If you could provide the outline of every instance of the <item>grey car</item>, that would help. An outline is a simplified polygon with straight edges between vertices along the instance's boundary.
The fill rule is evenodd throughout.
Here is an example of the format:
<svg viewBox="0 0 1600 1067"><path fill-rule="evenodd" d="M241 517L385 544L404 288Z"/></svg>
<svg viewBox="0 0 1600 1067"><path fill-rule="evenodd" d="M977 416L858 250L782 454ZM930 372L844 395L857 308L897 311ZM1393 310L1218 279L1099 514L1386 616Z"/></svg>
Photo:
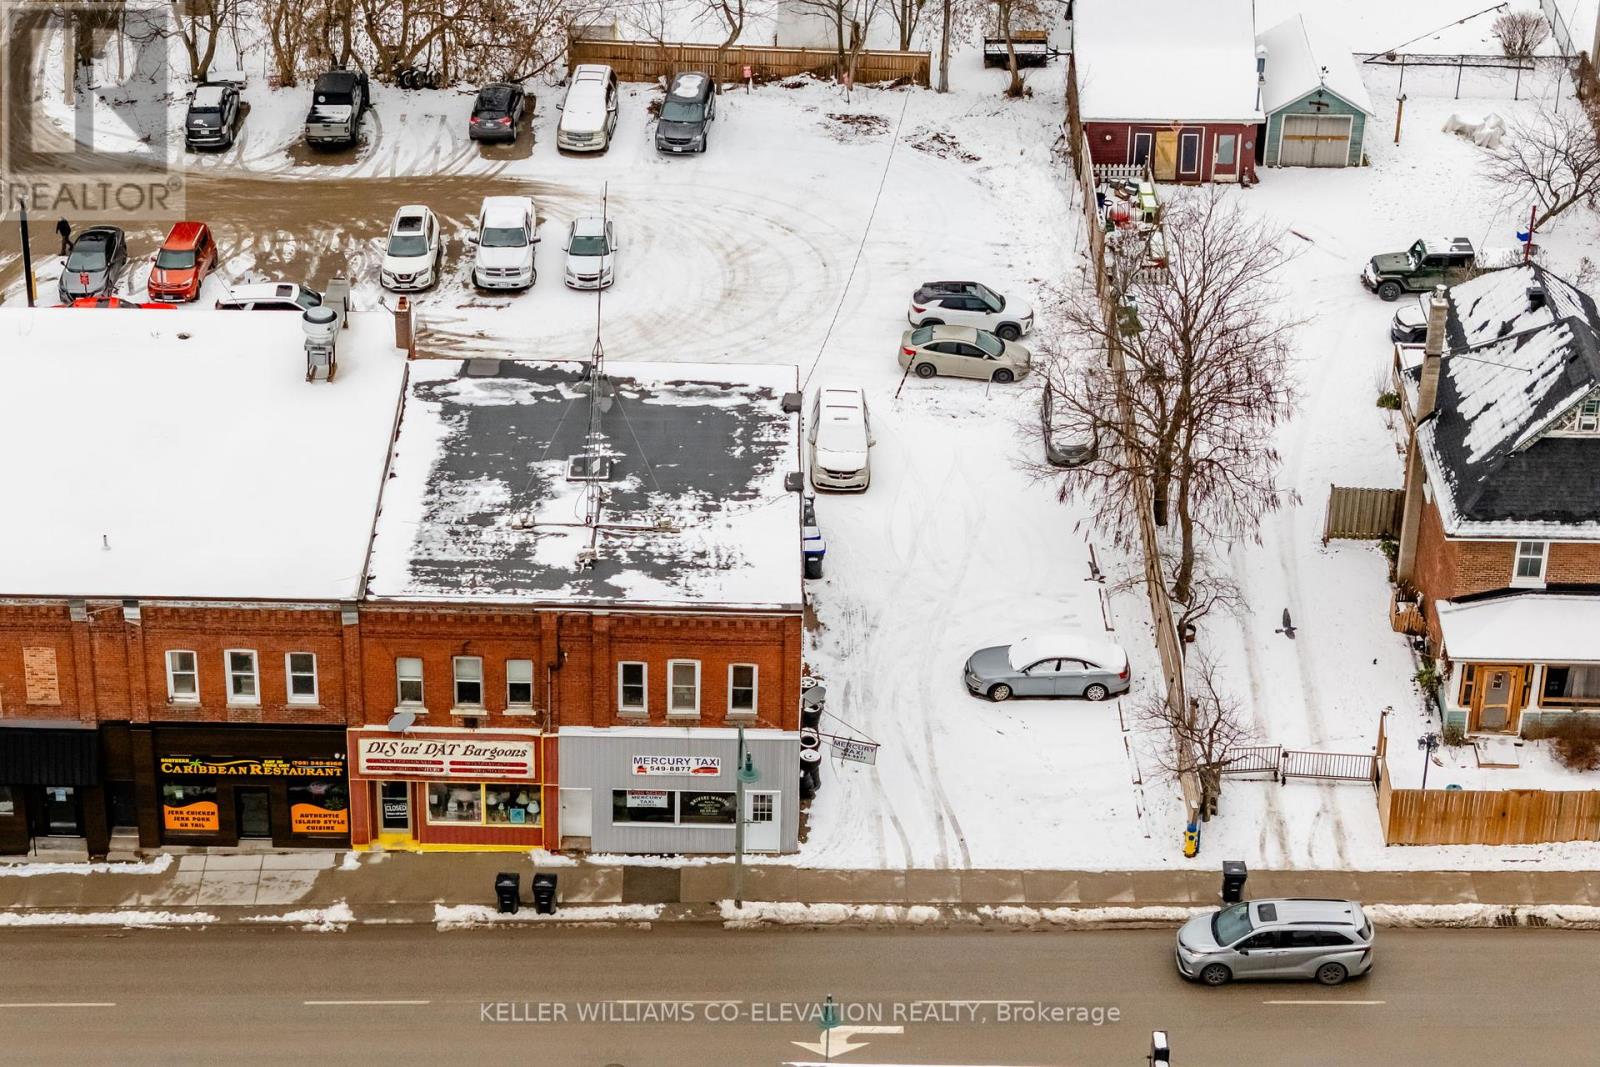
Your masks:
<svg viewBox="0 0 1600 1067"><path fill-rule="evenodd" d="M84 230L73 241L58 281L58 293L61 303L68 304L79 298L114 295L119 280L127 265L128 255L125 233L116 226L95 226Z"/></svg>
<svg viewBox="0 0 1600 1067"><path fill-rule="evenodd" d="M1131 684L1128 659L1124 650L1110 641L1077 633L1054 633L1025 638L1013 644L981 649L970 656L964 668L964 680L969 692L999 702L1015 696L1081 697L1095 702L1127 692Z"/></svg>
<svg viewBox="0 0 1600 1067"><path fill-rule="evenodd" d="M1238 903L1211 914L1193 917L1179 929L1174 960L1182 977L1217 987L1235 979L1305 979L1331 986L1368 972L1373 964L1374 929L1358 902L1334 899L1274 899Z"/></svg>

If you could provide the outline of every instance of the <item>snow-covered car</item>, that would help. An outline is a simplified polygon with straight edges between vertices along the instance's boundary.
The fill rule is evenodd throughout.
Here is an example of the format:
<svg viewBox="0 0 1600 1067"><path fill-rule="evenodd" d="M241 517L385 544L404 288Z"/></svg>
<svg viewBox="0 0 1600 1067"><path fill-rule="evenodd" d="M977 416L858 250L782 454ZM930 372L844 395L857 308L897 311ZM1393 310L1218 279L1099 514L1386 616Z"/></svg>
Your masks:
<svg viewBox="0 0 1600 1067"><path fill-rule="evenodd" d="M278 282L257 282L237 285L231 288L226 296L216 301L215 308L222 310L262 310L303 312L310 308L321 306L323 302L321 293L296 283Z"/></svg>
<svg viewBox="0 0 1600 1067"><path fill-rule="evenodd" d="M1131 684L1129 661L1125 651L1112 641L1077 632L1065 631L1027 637L1010 645L983 648L970 655L962 673L969 692L1000 702L1015 696L1082 697L1094 702L1127 692Z"/></svg>
<svg viewBox="0 0 1600 1067"><path fill-rule="evenodd" d="M1031 366L1031 351L1016 341L1006 341L989 332L969 327L940 325L920 327L905 331L902 336L899 358L899 364L925 380L941 375L1009 383L1027 374Z"/></svg>
<svg viewBox="0 0 1600 1067"><path fill-rule="evenodd" d="M613 222L596 216L575 219L570 226L566 249L565 285L578 289L597 289L606 288L613 284L617 247Z"/></svg>
<svg viewBox="0 0 1600 1067"><path fill-rule="evenodd" d="M522 87L513 83L494 83L481 87L469 119L469 139L476 141L505 141L514 142L518 139L528 99Z"/></svg>
<svg viewBox="0 0 1600 1067"><path fill-rule="evenodd" d="M398 292L423 290L433 285L438 280L444 249L444 244L438 221L432 210L423 205L407 205L398 209L392 221L380 273L382 287Z"/></svg>
<svg viewBox="0 0 1600 1067"><path fill-rule="evenodd" d="M491 196L483 199L476 231L467 238L476 248L472 270L472 281L476 287L488 289L527 289L536 282L535 247L538 243L536 206L532 198L520 196Z"/></svg>
<svg viewBox="0 0 1600 1067"><path fill-rule="evenodd" d="M227 148L234 143L239 117L240 94L238 88L232 84L208 82L198 85L191 95L185 118L185 143L188 148L212 147Z"/></svg>
<svg viewBox="0 0 1600 1067"><path fill-rule="evenodd" d="M612 68L602 64L579 64L573 71L563 101L558 107L562 114L557 127L557 149L572 152L600 152L607 148L616 125L618 112L618 82Z"/></svg>
<svg viewBox="0 0 1600 1067"><path fill-rule="evenodd" d="M1008 341L1018 339L1033 330L1034 311L1025 301L1018 299L1009 300L981 283L969 281L936 281L922 284L913 294L907 319L912 326L935 325L961 325L989 331Z"/></svg>
<svg viewBox="0 0 1600 1067"><path fill-rule="evenodd" d="M1421 344L1426 340L1427 324L1427 310L1422 302L1428 298L1424 297L1415 302L1404 303L1397 310L1392 319L1389 334L1391 341L1400 344Z"/></svg>
<svg viewBox="0 0 1600 1067"><path fill-rule="evenodd" d="M814 488L830 490L865 490L870 484L869 450L873 442L865 394L859 387L833 385L820 388L813 400L808 435L810 476Z"/></svg>

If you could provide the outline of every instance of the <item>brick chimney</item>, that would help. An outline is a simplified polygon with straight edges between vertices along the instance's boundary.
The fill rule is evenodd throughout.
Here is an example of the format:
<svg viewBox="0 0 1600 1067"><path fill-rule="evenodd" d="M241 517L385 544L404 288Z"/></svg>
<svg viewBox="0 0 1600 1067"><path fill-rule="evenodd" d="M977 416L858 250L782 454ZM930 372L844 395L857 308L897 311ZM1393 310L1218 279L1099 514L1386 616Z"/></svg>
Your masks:
<svg viewBox="0 0 1600 1067"><path fill-rule="evenodd" d="M1449 306L1445 286L1436 286L1429 301L1427 331L1412 430L1408 440L1404 506L1396 564L1396 581L1414 585L1417 541L1424 503L1423 494L1426 483L1426 471L1417 444L1415 426L1434 412L1445 349L1445 332Z"/></svg>

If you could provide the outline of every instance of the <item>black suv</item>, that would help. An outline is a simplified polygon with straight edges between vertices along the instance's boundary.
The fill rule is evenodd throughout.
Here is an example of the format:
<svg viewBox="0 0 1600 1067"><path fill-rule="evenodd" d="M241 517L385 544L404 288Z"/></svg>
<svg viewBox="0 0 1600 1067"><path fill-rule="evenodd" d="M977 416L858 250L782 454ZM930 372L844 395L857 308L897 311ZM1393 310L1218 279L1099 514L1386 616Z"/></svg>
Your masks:
<svg viewBox="0 0 1600 1067"><path fill-rule="evenodd" d="M236 85L225 83L202 83L191 93L185 120L185 147L192 149L204 147L229 148L234 143L240 110L240 94Z"/></svg>
<svg viewBox="0 0 1600 1067"><path fill-rule="evenodd" d="M316 146L328 144L354 146L358 140L362 116L370 107L370 85L366 72L335 69L319 76L314 84L312 104L305 119L304 136L307 143Z"/></svg>
<svg viewBox="0 0 1600 1067"><path fill-rule="evenodd" d="M708 126L715 118L715 92L710 76L701 72L690 72L677 75L672 82L662 106L654 140L658 151L670 153L705 152L708 146Z"/></svg>
<svg viewBox="0 0 1600 1067"><path fill-rule="evenodd" d="M477 96L469 122L469 139L477 141L517 141L529 101L521 87L510 83L493 83L482 87Z"/></svg>

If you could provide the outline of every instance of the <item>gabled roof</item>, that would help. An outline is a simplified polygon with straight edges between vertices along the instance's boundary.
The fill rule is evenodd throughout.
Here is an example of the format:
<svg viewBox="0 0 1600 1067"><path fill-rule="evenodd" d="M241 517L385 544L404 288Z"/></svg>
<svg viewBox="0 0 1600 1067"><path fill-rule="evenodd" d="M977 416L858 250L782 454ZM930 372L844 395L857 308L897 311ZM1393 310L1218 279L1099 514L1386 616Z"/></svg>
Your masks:
<svg viewBox="0 0 1600 1067"><path fill-rule="evenodd" d="M1255 32L1252 0L1078 0L1074 6L1073 47L1083 121L1198 122L1260 122L1255 61Z"/></svg>
<svg viewBox="0 0 1600 1067"><path fill-rule="evenodd" d="M1484 274L1449 291L1448 351L1442 366L1434 414L1420 423L1417 434L1447 534L1465 537L1533 537L1600 540L1600 437L1546 436L1553 423L1600 386L1600 310L1590 296L1535 264ZM1529 288L1543 293L1543 307L1534 307ZM1414 381L1421 368L1406 372Z"/></svg>
<svg viewBox="0 0 1600 1067"><path fill-rule="evenodd" d="M1349 46L1320 22L1297 14L1260 34L1259 44L1267 50L1262 105L1266 112L1271 113L1318 89L1328 91L1370 116L1375 113Z"/></svg>

